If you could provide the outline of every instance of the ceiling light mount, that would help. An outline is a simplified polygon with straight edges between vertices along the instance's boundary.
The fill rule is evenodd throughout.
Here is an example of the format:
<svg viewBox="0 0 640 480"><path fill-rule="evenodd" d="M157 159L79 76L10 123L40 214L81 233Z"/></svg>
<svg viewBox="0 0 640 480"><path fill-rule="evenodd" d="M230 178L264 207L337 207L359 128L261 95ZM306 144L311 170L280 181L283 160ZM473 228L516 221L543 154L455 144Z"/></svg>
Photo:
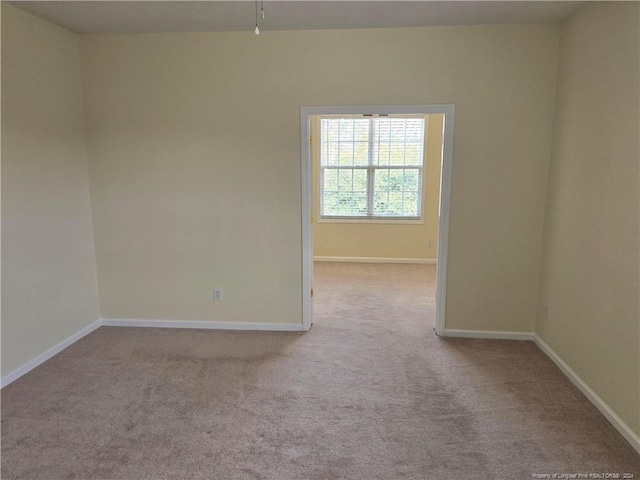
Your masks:
<svg viewBox="0 0 640 480"><path fill-rule="evenodd" d="M255 0L255 28L254 32L257 36L258 35L260 34L259 24L258 9L258 0ZM264 8L264 0L260 0L260 17L263 21L265 17Z"/></svg>

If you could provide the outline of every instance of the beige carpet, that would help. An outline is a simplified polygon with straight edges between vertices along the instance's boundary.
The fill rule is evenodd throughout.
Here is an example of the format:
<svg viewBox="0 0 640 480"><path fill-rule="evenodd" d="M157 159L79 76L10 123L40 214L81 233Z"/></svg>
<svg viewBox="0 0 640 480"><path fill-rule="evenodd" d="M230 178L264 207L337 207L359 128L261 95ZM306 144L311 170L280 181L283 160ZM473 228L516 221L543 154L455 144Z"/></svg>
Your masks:
<svg viewBox="0 0 640 480"><path fill-rule="evenodd" d="M413 265L317 264L316 323L309 334L118 328L102 328L2 390L2 479L94 479L389 479L531 479L533 473L633 472L640 477L640 457L532 342L440 339L433 335L434 267Z"/></svg>

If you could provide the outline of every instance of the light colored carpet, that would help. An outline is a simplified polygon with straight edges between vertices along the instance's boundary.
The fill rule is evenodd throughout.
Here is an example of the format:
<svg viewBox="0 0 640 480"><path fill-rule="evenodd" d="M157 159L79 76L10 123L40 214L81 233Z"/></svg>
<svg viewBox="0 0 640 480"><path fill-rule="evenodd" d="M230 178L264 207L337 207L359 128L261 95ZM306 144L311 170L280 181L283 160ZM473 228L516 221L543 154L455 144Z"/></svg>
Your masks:
<svg viewBox="0 0 640 480"><path fill-rule="evenodd" d="M316 323L310 333L280 333L118 328L101 328L2 390L2 479L94 479L386 479L529 479L536 473L640 472L640 457L534 344L527 342L436 338L432 332L435 267L410 265L320 264L316 266Z"/></svg>

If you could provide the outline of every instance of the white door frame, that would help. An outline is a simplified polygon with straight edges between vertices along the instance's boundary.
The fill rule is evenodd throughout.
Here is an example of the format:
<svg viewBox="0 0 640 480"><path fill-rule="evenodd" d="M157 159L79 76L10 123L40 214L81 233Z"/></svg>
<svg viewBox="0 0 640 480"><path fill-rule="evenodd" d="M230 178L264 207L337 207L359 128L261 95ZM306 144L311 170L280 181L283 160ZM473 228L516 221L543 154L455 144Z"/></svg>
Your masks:
<svg viewBox="0 0 640 480"><path fill-rule="evenodd" d="M438 241L436 306L436 334L442 335L445 329L445 315L449 220L451 189L453 149L453 137L455 104L429 104L425 105L347 106L304 106L300 108L301 132L301 160L302 270L302 282L303 330L309 330L312 324L313 306L311 292L313 285L313 241L311 220L313 204L313 170L310 140L311 136L311 116L320 115L405 114L444 114L444 130L440 197L441 205Z"/></svg>

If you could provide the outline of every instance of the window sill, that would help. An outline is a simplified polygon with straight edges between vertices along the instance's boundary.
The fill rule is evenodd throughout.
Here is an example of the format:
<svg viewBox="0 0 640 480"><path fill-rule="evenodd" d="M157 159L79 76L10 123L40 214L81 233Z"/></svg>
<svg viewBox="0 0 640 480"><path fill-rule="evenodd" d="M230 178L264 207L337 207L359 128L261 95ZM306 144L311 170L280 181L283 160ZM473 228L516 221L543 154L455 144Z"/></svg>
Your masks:
<svg viewBox="0 0 640 480"><path fill-rule="evenodd" d="M327 223L336 224L383 224L406 225L417 225L424 224L424 218L417 218L413 219L407 218L358 218L350 217L346 218L332 217L320 217L316 220L318 224L329 224Z"/></svg>

